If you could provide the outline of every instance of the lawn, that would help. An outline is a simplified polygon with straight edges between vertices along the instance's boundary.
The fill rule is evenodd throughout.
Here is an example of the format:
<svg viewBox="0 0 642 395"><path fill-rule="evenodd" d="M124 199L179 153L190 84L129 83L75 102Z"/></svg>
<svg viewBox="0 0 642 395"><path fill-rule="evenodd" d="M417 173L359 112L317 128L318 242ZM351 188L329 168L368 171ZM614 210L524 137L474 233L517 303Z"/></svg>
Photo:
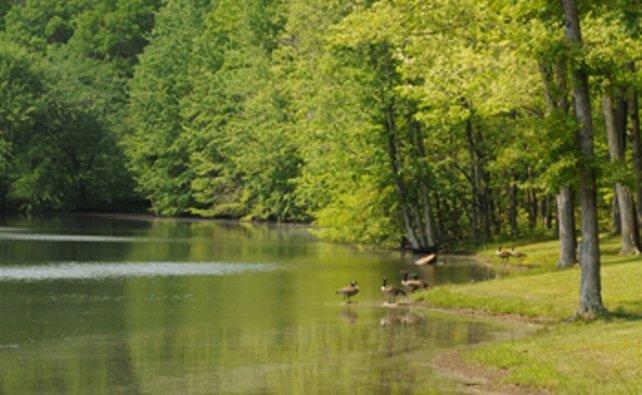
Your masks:
<svg viewBox="0 0 642 395"><path fill-rule="evenodd" d="M436 287L414 296L434 306L477 310L497 315L507 314L518 315L546 324L536 334L517 340L491 342L475 348L462 351L462 359L506 370L506 374L501 380L505 383L567 393L637 393L642 386L642 256L619 256L619 239L612 238L602 241L602 293L605 305L612 314L607 318L592 322L567 322L577 308L580 270L577 266L564 270L555 270L558 255L557 242L549 241L515 246L528 255L522 263L513 258L508 265L531 265L534 269L500 279L484 282ZM492 264L502 264L494 253L495 245L479 252L480 257Z"/></svg>
<svg viewBox="0 0 642 395"><path fill-rule="evenodd" d="M577 323L556 325L524 339L505 342L489 343L462 353L464 359L507 370L508 374L501 380L506 383L545 389L558 393L618 393L631 394L638 393L642 387L642 320L618 320L610 322Z"/></svg>
<svg viewBox="0 0 642 395"><path fill-rule="evenodd" d="M546 240L537 242L525 241L510 243L498 243L488 244L476 252L477 256L480 261L494 265L507 265L511 267L527 267L534 270L530 270L530 273L556 270L559 256L559 240ZM619 255L620 243L620 236L614 236L602 235L600 242L600 248L602 256L602 263L606 265L630 262L642 262L642 256L626 255ZM509 258L506 262L496 255L496 249L501 245L505 250L513 246L518 251L524 252L527 255L523 259Z"/></svg>
<svg viewBox="0 0 642 395"><path fill-rule="evenodd" d="M437 287L416 295L415 298L424 300L433 306L475 309L492 313L524 315L540 321L559 321L571 316L577 307L580 272L578 266L574 268L552 272L512 277L462 285L450 285ZM638 257L636 262L606 265L602 269L602 292L605 305L612 312L642 314L642 259Z"/></svg>

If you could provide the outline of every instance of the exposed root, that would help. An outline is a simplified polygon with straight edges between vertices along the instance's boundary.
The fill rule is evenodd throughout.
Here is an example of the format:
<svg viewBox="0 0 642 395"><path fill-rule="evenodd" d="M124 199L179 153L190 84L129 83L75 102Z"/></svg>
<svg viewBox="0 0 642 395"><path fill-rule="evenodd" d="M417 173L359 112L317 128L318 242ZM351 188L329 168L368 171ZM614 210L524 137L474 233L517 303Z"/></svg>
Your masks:
<svg viewBox="0 0 642 395"><path fill-rule="evenodd" d="M573 316L572 316L566 321L595 321L595 320L608 318L610 315L607 309L600 305L592 305L594 306L584 307L580 306Z"/></svg>

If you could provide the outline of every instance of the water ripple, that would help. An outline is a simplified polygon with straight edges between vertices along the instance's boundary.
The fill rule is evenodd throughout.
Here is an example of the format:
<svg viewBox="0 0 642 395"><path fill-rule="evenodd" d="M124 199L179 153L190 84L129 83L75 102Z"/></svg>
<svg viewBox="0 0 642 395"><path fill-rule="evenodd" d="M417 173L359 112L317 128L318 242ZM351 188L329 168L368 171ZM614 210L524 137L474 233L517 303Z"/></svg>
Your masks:
<svg viewBox="0 0 642 395"><path fill-rule="evenodd" d="M277 265L269 263L250 263L192 262L124 262L120 263L98 262L68 262L68 263L31 266L8 266L0 267L0 281L37 281L67 279L97 279L135 277L200 276L217 276L235 274L251 271L267 271L276 269Z"/></svg>
<svg viewBox="0 0 642 395"><path fill-rule="evenodd" d="M0 240L33 241L73 242L171 242L184 241L180 239L172 239L152 238L138 237L116 236L88 235L77 235L55 234L20 233L0 232Z"/></svg>
<svg viewBox="0 0 642 395"><path fill-rule="evenodd" d="M27 230L27 228L23 228L6 226L0 226L0 232L19 232Z"/></svg>

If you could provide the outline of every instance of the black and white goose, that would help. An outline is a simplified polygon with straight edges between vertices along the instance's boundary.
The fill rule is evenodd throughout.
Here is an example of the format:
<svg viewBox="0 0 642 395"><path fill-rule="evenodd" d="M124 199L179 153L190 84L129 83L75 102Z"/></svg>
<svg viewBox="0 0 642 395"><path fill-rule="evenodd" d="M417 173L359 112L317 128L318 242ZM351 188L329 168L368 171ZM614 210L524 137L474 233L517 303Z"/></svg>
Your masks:
<svg viewBox="0 0 642 395"><path fill-rule="evenodd" d="M412 293L418 290L426 289L429 285L424 281L419 279L419 277L416 273L413 279L408 279L408 272L403 272L403 278L401 284L408 292Z"/></svg>
<svg viewBox="0 0 642 395"><path fill-rule="evenodd" d="M383 294L388 297L388 302L392 303L396 302L395 301L396 296L400 295L404 295L405 297L406 293L403 290L394 285L388 285L387 283L387 279L383 277L383 281L381 289L382 294Z"/></svg>

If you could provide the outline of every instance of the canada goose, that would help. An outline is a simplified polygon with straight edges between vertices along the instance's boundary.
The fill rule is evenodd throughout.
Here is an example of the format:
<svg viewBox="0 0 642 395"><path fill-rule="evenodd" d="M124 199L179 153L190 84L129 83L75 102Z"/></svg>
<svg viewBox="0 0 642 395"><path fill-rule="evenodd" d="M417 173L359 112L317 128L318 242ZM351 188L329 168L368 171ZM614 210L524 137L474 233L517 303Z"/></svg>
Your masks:
<svg viewBox="0 0 642 395"><path fill-rule="evenodd" d="M419 279L419 275L417 274L416 273L413 277L413 280L418 282L420 285L422 289L428 288L428 283L424 281Z"/></svg>
<svg viewBox="0 0 642 395"><path fill-rule="evenodd" d="M416 273L413 279L408 279L408 272L403 272L402 286L408 291L412 293L420 289L424 289L428 287L427 283L419 279L419 277Z"/></svg>
<svg viewBox="0 0 642 395"><path fill-rule="evenodd" d="M438 254L434 253L422 257L416 260L415 259L415 264L418 265L430 265L435 263L437 259L437 255Z"/></svg>
<svg viewBox="0 0 642 395"><path fill-rule="evenodd" d="M510 251L510 255L517 258L521 259L525 257L526 257L526 254L524 252L518 251L515 250L514 247L511 247Z"/></svg>
<svg viewBox="0 0 642 395"><path fill-rule="evenodd" d="M359 293L359 288L357 284L356 280L354 280L350 282L349 286L344 287L337 290L335 294L341 294L343 298L344 301L347 301L347 303L351 303L351 297L354 296Z"/></svg>
<svg viewBox="0 0 642 395"><path fill-rule="evenodd" d="M510 251L502 249L502 246L499 246L496 251L496 255L505 261L512 255Z"/></svg>
<svg viewBox="0 0 642 395"><path fill-rule="evenodd" d="M383 277L383 283L381 289L381 291L384 295L388 296L388 300L390 303L394 303L395 301L396 296L400 295L400 294L405 296L406 294L403 290L399 288L394 285L387 285L387 279Z"/></svg>

